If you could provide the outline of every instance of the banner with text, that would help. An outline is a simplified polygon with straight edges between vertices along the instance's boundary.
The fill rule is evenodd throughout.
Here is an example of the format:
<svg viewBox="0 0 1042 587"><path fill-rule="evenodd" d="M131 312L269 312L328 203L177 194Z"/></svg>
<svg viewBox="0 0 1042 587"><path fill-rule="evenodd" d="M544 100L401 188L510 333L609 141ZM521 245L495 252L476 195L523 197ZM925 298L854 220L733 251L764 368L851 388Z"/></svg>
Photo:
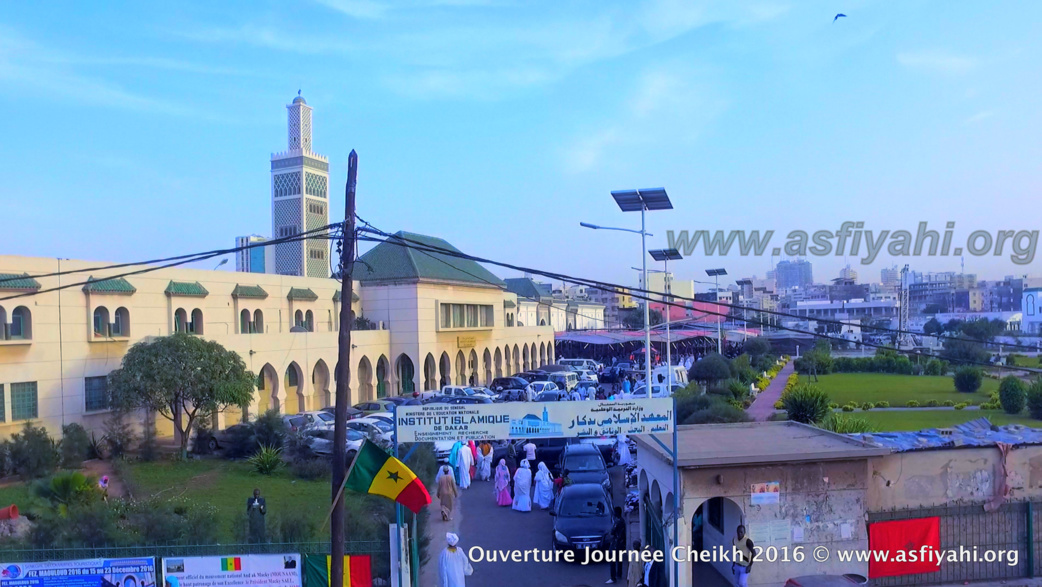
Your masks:
<svg viewBox="0 0 1042 587"><path fill-rule="evenodd" d="M0 587L108 587L136 585L141 586L154 585L156 576L154 557L144 558L99 559L22 563L0 563Z"/></svg>
<svg viewBox="0 0 1042 587"><path fill-rule="evenodd" d="M264 585L300 587L302 585L301 558L299 554L278 554L276 555L249 555L227 556L164 558L162 566L165 585L173 587L210 587L214 586L231 587Z"/></svg>
<svg viewBox="0 0 1042 587"><path fill-rule="evenodd" d="M396 411L398 441L403 443L416 442L571 437L592 437L672 432L674 424L673 398L656 398L652 399L603 401L516 402L485 404L430 404L418 406L400 406Z"/></svg>

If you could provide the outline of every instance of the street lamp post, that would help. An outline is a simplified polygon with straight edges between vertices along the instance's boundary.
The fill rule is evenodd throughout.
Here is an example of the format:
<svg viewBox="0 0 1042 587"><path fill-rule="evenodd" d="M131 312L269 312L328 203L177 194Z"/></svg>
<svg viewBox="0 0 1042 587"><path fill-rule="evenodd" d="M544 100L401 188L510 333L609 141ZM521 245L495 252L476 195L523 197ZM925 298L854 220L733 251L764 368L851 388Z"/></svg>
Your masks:
<svg viewBox="0 0 1042 587"><path fill-rule="evenodd" d="M719 284L718 280L720 276L727 275L726 269L720 268L718 269L707 269L706 272L708 276L714 276L716 301L718 310L719 308ZM721 314L718 321L718 354L722 354L722 321L723 317Z"/></svg>
<svg viewBox="0 0 1042 587"><path fill-rule="evenodd" d="M648 188L648 189L614 191L610 193L622 212L641 212L641 230L603 227L587 223L580 222L581 226L588 228L614 230L629 232L641 235L642 249L642 271L645 288L647 283L646 236L653 236L646 232L645 211L673 209L672 204L664 188ZM645 299L644 310L645 350L645 383L648 397L651 398L650 312L649 303Z"/></svg>
<svg viewBox="0 0 1042 587"><path fill-rule="evenodd" d="M667 389L670 394L672 393L672 374L670 323L671 322L670 311L672 299L671 290L671 283L670 275L668 271L668 262L671 260L678 260L682 259L680 252L674 248L669 249L660 249L649 251L649 254L657 261L662 261L664 264L663 275L664 273L664 287L667 298L665 307L666 313L665 321L666 323L666 342L667 368L668 372L667 377ZM650 388L650 381L647 386Z"/></svg>

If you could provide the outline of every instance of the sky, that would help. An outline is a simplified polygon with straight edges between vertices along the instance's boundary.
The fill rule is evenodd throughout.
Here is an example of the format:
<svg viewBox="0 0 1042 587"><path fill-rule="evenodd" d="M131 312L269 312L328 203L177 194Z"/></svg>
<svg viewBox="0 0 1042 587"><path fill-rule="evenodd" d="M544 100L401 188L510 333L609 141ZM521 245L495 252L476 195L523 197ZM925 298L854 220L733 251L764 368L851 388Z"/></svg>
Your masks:
<svg viewBox="0 0 1042 587"><path fill-rule="evenodd" d="M1042 2L817 0L532 2L488 0L305 0L298 2L104 3L85 11L81 2L8 3L0 17L0 96L7 140L0 142L0 205L5 217L0 254L120 261L141 260L233 246L236 235L270 234L270 155L286 149L286 106L299 90L314 109L314 149L331 160L331 217L342 218L347 154L359 152L358 214L377 228L438 235L466 252L525 266L633 285L642 254L639 235L580 228L579 221L640 230L640 215L618 211L611 190L665 186L676 207L647 214L648 248L667 247L667 231L775 230L764 256L694 254L670 266L680 279L706 279L704 269L723 266L731 276L764 276L790 231L838 230L843 221L863 221L865 230L916 230L920 221L939 231L953 221L956 242L975 230L1039 230L1042 129ZM885 252L867 266L858 255L811 256L818 282L832 278L849 262L865 281L878 281L880 268L907 263L922 271L959 271L960 257L890 257ZM987 278L1040 273L1037 261L1015 265L1007 248L1001 255L965 256L965 270Z"/></svg>

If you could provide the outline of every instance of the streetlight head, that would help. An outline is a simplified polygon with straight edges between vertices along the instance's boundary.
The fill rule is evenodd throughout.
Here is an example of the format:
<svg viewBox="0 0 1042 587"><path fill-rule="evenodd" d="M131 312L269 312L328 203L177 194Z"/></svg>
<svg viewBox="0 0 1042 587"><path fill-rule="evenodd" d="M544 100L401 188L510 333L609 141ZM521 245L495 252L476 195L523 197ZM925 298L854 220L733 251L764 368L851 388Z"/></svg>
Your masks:
<svg viewBox="0 0 1042 587"><path fill-rule="evenodd" d="M600 228L600 226L593 224L585 222L580 222L580 226L587 228L594 229L596 229L595 230Z"/></svg>
<svg viewBox="0 0 1042 587"><path fill-rule="evenodd" d="M648 188L637 190L624 190L612 191L611 194L620 208L624 212L629 212L645 210L659 210L672 209L672 205L664 188Z"/></svg>
<svg viewBox="0 0 1042 587"><path fill-rule="evenodd" d="M720 268L718 269L707 269L705 273L709 276L722 276L727 275L726 269Z"/></svg>
<svg viewBox="0 0 1042 587"><path fill-rule="evenodd" d="M677 248L671 248L669 249L664 249L650 250L649 253L656 261L672 261L681 260L682 256Z"/></svg>

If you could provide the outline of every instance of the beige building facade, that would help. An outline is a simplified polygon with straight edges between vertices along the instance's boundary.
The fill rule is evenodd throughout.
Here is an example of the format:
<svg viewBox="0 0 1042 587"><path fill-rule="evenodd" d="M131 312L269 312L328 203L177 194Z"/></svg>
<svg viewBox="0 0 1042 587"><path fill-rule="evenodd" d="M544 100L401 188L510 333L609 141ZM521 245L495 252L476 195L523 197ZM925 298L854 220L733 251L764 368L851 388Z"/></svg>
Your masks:
<svg viewBox="0 0 1042 587"><path fill-rule="evenodd" d="M0 434L14 433L28 419L43 424L55 436L64 424L75 422L99 429L109 413L105 376L117 368L130 345L182 331L210 339L239 354L259 380L253 400L246 410L229 410L218 419L223 427L273 408L289 414L332 406L338 352L340 284L334 279L170 268L113 278L141 268L111 269L104 263L0 255ZM552 327L513 327L515 299L491 273L487 283L476 283L465 274L486 270L470 262L446 257L450 269L439 269L438 274L402 267L374 276L361 263L352 309L371 329L352 331L350 403L458 383L479 385L554 360L554 333ZM380 271L382 261L395 263L381 252L382 243L361 258ZM173 430L162 418L156 419L162 434ZM444 240L423 238L449 246Z"/></svg>

